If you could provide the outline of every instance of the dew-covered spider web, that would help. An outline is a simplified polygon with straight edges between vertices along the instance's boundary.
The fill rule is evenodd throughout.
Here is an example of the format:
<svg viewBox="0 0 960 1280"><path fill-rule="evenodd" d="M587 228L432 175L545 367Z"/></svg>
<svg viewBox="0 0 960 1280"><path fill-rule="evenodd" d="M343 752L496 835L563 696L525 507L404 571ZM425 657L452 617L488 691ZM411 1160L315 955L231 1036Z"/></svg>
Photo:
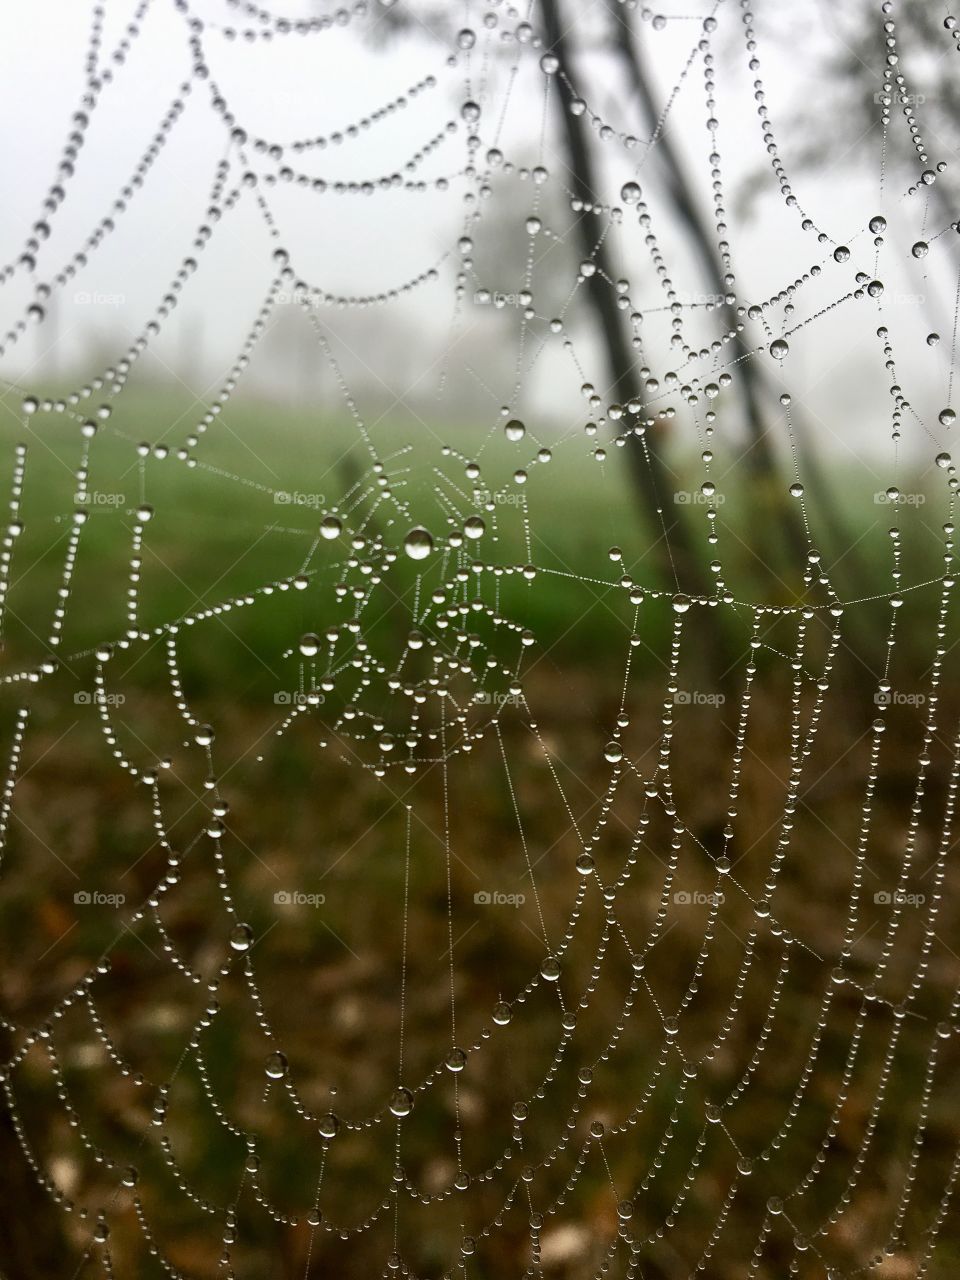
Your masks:
<svg viewBox="0 0 960 1280"><path fill-rule="evenodd" d="M255 3L95 5L62 148L0 275L3 481L9 507L0 560L3 641L2 980L4 1275L82 1277L948 1277L960 1266L956 1207L960 1014L955 854L960 694L952 564L958 243L948 187L959 132L926 131L924 92L898 55L898 3L863 7L877 38L875 120L824 182L808 165L796 171L770 95L786 112L785 68L809 97L822 29L804 52L776 43L769 0L692 5L357 2L284 13ZM130 274L169 260L168 282L79 378L33 360L69 298L81 328L119 285L97 265L127 235ZM291 43L322 61L353 46L366 61L363 114L349 117L318 75L286 89L299 132L264 132L253 93ZM237 338L219 376L163 389L180 313L215 314L220 253L235 289L210 325ZM306 352L308 391L296 412L255 385L269 343ZM169 61L168 102L159 120L117 111L122 84ZM83 185L94 139L139 154L118 190ZM824 408L815 387L847 361L855 391ZM216 140L206 168L175 150L202 123ZM957 58L957 24L937 8L939 62ZM171 203L198 209L192 237L173 244ZM903 280L946 303L941 333ZM43 6L35 7L37 91L43 91ZM21 103L6 129L30 137L31 106ZM409 323L418 306L433 324L436 350ZM754 209L732 188L752 171ZM686 191L706 236L692 241Z"/></svg>

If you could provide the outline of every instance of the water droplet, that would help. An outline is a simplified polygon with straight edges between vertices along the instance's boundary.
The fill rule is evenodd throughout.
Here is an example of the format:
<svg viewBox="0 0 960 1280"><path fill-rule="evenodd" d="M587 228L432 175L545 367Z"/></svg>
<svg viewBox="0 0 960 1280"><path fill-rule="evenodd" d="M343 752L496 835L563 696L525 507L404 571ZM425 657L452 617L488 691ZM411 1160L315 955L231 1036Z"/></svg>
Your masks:
<svg viewBox="0 0 960 1280"><path fill-rule="evenodd" d="M470 50L476 45L476 34L474 30L470 28L462 28L457 35L457 44L460 49L465 50Z"/></svg>
<svg viewBox="0 0 960 1280"><path fill-rule="evenodd" d="M410 1114L413 1108L413 1098L411 1093L407 1089L400 1087L392 1093L389 1103L389 1109L393 1115L401 1118Z"/></svg>
<svg viewBox="0 0 960 1280"><path fill-rule="evenodd" d="M266 1075L271 1079L276 1080L284 1078L288 1071L288 1061L285 1055L279 1051L275 1051L268 1056L266 1060L264 1069Z"/></svg>
<svg viewBox="0 0 960 1280"><path fill-rule="evenodd" d="M458 1073L462 1071L466 1065L467 1057L466 1053L458 1047L453 1047L447 1055L444 1062L446 1069L453 1073Z"/></svg>
<svg viewBox="0 0 960 1280"><path fill-rule="evenodd" d="M23 413L29 416L34 414L38 411L39 405L37 399L31 396L26 396L22 402L22 409Z"/></svg>
<svg viewBox="0 0 960 1280"><path fill-rule="evenodd" d="M409 557L414 560L424 560L433 550L434 545L432 535L423 526L416 526L409 531L404 542L404 550Z"/></svg>
<svg viewBox="0 0 960 1280"><path fill-rule="evenodd" d="M616 741L609 741L604 748L604 756L607 761L611 763L619 763L623 758L623 749L621 744Z"/></svg>
<svg viewBox="0 0 960 1280"><path fill-rule="evenodd" d="M498 1025L503 1026L508 1025L512 1018L512 1008L508 1003L501 1001L495 1007L493 1013L493 1021Z"/></svg>
<svg viewBox="0 0 960 1280"><path fill-rule="evenodd" d="M595 863L594 858L589 853L582 853L577 857L575 865L578 873L583 876L587 876L593 873Z"/></svg>
<svg viewBox="0 0 960 1280"><path fill-rule="evenodd" d="M631 181L624 184L621 190L621 197L625 204L629 205L638 203L640 201L642 194L641 188L638 183Z"/></svg>
<svg viewBox="0 0 960 1280"><path fill-rule="evenodd" d="M945 407L939 412L938 419L942 426L951 426L956 419L956 413L951 407Z"/></svg>
<svg viewBox="0 0 960 1280"><path fill-rule="evenodd" d="M486 530L486 526L484 520L476 515L466 520L464 526L464 533L467 538L474 540L478 539L483 536Z"/></svg>
<svg viewBox="0 0 960 1280"><path fill-rule="evenodd" d="M137 508L136 517L137 521L142 524L148 522L153 518L154 510L152 506L145 504Z"/></svg>
<svg viewBox="0 0 960 1280"><path fill-rule="evenodd" d="M306 657L313 657L318 653L320 646L320 637L315 633L310 632L303 635L299 642L299 650L302 655Z"/></svg>
<svg viewBox="0 0 960 1280"><path fill-rule="evenodd" d="M873 298L878 298L884 293L884 284L876 278L868 283L867 288L868 295Z"/></svg>
<svg viewBox="0 0 960 1280"><path fill-rule="evenodd" d="M935 460L937 466L943 469L948 468L951 464L951 454L944 452L937 454Z"/></svg>
<svg viewBox="0 0 960 1280"><path fill-rule="evenodd" d="M777 359L783 359L789 352L789 345L784 339L780 338L774 340L770 345L770 354Z"/></svg>
<svg viewBox="0 0 960 1280"><path fill-rule="evenodd" d="M934 331L928 334L926 338L926 342L928 346L934 347L938 345L940 341L940 334Z"/></svg>
<svg viewBox="0 0 960 1280"><path fill-rule="evenodd" d="M920 240L912 245L911 250L912 256L917 259L921 259L927 256L929 250L929 246L927 242Z"/></svg>
<svg viewBox="0 0 960 1280"><path fill-rule="evenodd" d="M464 121L472 125L480 120L481 108L476 102L469 100L463 104L461 111L461 115Z"/></svg>
<svg viewBox="0 0 960 1280"><path fill-rule="evenodd" d="M848 246L844 245L840 245L835 248L833 255L836 262L840 263L844 263L848 261L851 255Z"/></svg>
<svg viewBox="0 0 960 1280"><path fill-rule="evenodd" d="M560 65L559 60L555 54L548 52L543 54L540 60L540 66L542 71L548 75L555 75L558 70Z"/></svg>
<svg viewBox="0 0 960 1280"><path fill-rule="evenodd" d="M871 232L875 234L880 234L886 229L887 223L885 218L881 215L876 215L870 219L868 226Z"/></svg>
<svg viewBox="0 0 960 1280"><path fill-rule="evenodd" d="M321 1137L325 1139L333 1139L339 1131L340 1126L340 1122L337 1116L332 1113L328 1113L320 1117L318 1124L318 1131Z"/></svg>
<svg viewBox="0 0 960 1280"><path fill-rule="evenodd" d="M678 593L672 597L672 607L675 612L679 614L683 614L689 610L692 604L690 597L682 593Z"/></svg>
<svg viewBox="0 0 960 1280"><path fill-rule="evenodd" d="M254 938L253 930L247 923L238 923L232 928L229 939L230 945L233 950L240 952L245 952L252 946Z"/></svg>
<svg viewBox="0 0 960 1280"><path fill-rule="evenodd" d="M507 440L515 443L521 441L524 437L526 433L526 428L524 423L517 419L512 419L505 424L504 433Z"/></svg>
<svg viewBox="0 0 960 1280"><path fill-rule="evenodd" d="M553 982L558 981L561 973L560 964L554 956L547 956L543 962L540 971L541 975L546 981Z"/></svg>
<svg viewBox="0 0 960 1280"><path fill-rule="evenodd" d="M327 540L332 540L338 537L342 531L342 523L339 518L332 516L326 516L322 521L320 525L320 532L322 537Z"/></svg>
<svg viewBox="0 0 960 1280"><path fill-rule="evenodd" d="M800 482L796 482L790 485L789 491L790 495L795 498L799 498L803 496L804 492L804 487Z"/></svg>

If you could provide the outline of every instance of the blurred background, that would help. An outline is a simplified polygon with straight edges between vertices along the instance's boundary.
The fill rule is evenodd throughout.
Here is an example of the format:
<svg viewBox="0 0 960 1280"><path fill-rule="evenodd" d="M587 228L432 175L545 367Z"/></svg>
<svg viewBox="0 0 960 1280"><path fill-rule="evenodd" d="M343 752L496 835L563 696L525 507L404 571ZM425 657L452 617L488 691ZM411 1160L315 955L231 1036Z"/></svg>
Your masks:
<svg viewBox="0 0 960 1280"><path fill-rule="evenodd" d="M0 478L11 512L0 552L4 668L1 985L7 1111L0 1127L0 1273L6 1276L359 1276L742 1277L954 1275L958 965L953 820L957 773L952 428L958 284L956 23L926 4L652 9L610 2L321 4L49 3L6 13L0 59L6 196L0 208Z"/></svg>

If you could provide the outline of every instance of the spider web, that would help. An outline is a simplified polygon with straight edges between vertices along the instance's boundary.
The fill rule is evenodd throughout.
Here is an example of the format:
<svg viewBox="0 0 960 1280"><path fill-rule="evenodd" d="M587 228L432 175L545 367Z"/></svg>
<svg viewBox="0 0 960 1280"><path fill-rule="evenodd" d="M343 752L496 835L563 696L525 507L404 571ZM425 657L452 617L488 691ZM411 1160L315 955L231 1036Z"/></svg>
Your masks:
<svg viewBox="0 0 960 1280"><path fill-rule="evenodd" d="M956 339L934 342L880 280L898 254L954 270L949 227L929 225L928 193L941 177L895 61L881 86L879 165L890 129L911 128L920 167L903 191L884 169L876 205L827 230L804 208L764 101L763 46L746 7L636 16L649 47L674 23L689 32L688 50L653 137L608 118L544 40L538 12L469 3L408 90L372 95L368 114L295 138L260 137L217 80L223 50L377 27L385 7L361 2L297 20L236 0L212 16L177 0L193 64L125 185L59 268L44 247L82 163L83 138L151 27L145 0L113 44L97 6L85 54L86 88L39 219L3 271L7 358L150 191L151 174L189 107L219 120L224 150L207 182L207 216L158 301L125 349L73 391L9 383L5 429L10 511L1 554L6 752L1 828L7 886L3 1087L19 1164L56 1212L59 1275L919 1276L952 1274L960 1246L951 1205L960 1164L954 1116L959 992L949 878L958 776L952 560L955 471L948 452ZM890 393L882 476L865 461L842 496L854 543L875 549L858 591L820 549L813 448L794 406L797 351L827 360L836 317L870 338L875 378ZM234 361L212 392L153 431L136 377L230 221L252 210L266 235L271 279ZM341 337L341 317L400 305L417 293L451 309L437 401L449 414L479 315L510 362L482 376L490 406L483 429L439 431L403 403L403 417L369 411L352 381L381 354ZM353 296L303 274L281 212L289 200L441 202L445 243L429 261L406 261L380 290ZM647 178L678 95L695 94L701 78L710 153L697 188L710 204L729 293L699 297L677 289L669 208ZM763 147L809 267L757 299L739 294L723 154ZM315 447L237 393L283 308L310 334L344 421ZM746 362L779 380L784 502L802 524L806 559L774 565L778 505L750 513L758 488L730 389ZM602 245L633 271L606 280L631 335L644 398L617 405L593 333L578 321ZM604 147L603 190L584 208L550 125L561 83ZM760 132L725 131L715 105L728 35L749 69ZM341 180L327 158L410 114L394 171ZM661 454L677 438L653 533L635 517L625 458ZM679 518L693 532L714 588L663 579ZM900 357L923 366L941 401L931 413L910 403ZM547 382L562 385L568 409L555 429L537 399ZM595 255L563 266L582 219L594 229ZM193 562L203 541L224 559L206 580ZM505 216L520 275L501 279ZM592 529L563 540L581 502ZM524 81L540 96L541 118L525 115ZM894 217L915 230L910 246L887 231Z"/></svg>

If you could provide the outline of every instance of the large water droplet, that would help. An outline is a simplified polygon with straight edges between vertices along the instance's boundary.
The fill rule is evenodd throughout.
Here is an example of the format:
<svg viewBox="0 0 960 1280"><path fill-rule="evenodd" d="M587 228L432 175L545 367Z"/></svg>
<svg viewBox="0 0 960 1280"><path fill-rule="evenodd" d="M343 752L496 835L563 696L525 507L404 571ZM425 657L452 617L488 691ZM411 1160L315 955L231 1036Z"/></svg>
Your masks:
<svg viewBox="0 0 960 1280"><path fill-rule="evenodd" d="M458 1047L453 1047L445 1058L444 1066L452 1073L458 1073L462 1071L466 1065L467 1057L466 1053Z"/></svg>
<svg viewBox="0 0 960 1280"><path fill-rule="evenodd" d="M268 1056L266 1060L264 1069L267 1076L271 1079L276 1080L281 1079L286 1076L289 1066L286 1056L281 1051L275 1051Z"/></svg>
<svg viewBox="0 0 960 1280"><path fill-rule="evenodd" d="M393 1115L401 1118L410 1114L413 1108L413 1098L411 1094L407 1089L400 1087L392 1093L389 1103L389 1109Z"/></svg>
<svg viewBox="0 0 960 1280"><path fill-rule="evenodd" d="M321 1137L329 1140L335 1137L339 1131L340 1126L340 1122L337 1116L332 1113L328 1113L320 1117L318 1124L318 1131Z"/></svg>
<svg viewBox="0 0 960 1280"><path fill-rule="evenodd" d="M404 550L410 558L417 561L425 559L433 550L434 545L432 537L428 530L419 525L409 531L404 542Z"/></svg>
<svg viewBox="0 0 960 1280"><path fill-rule="evenodd" d="M247 923L237 923L231 931L229 939L231 948L236 951L241 952L247 951L251 946L253 942L254 936L252 928Z"/></svg>

